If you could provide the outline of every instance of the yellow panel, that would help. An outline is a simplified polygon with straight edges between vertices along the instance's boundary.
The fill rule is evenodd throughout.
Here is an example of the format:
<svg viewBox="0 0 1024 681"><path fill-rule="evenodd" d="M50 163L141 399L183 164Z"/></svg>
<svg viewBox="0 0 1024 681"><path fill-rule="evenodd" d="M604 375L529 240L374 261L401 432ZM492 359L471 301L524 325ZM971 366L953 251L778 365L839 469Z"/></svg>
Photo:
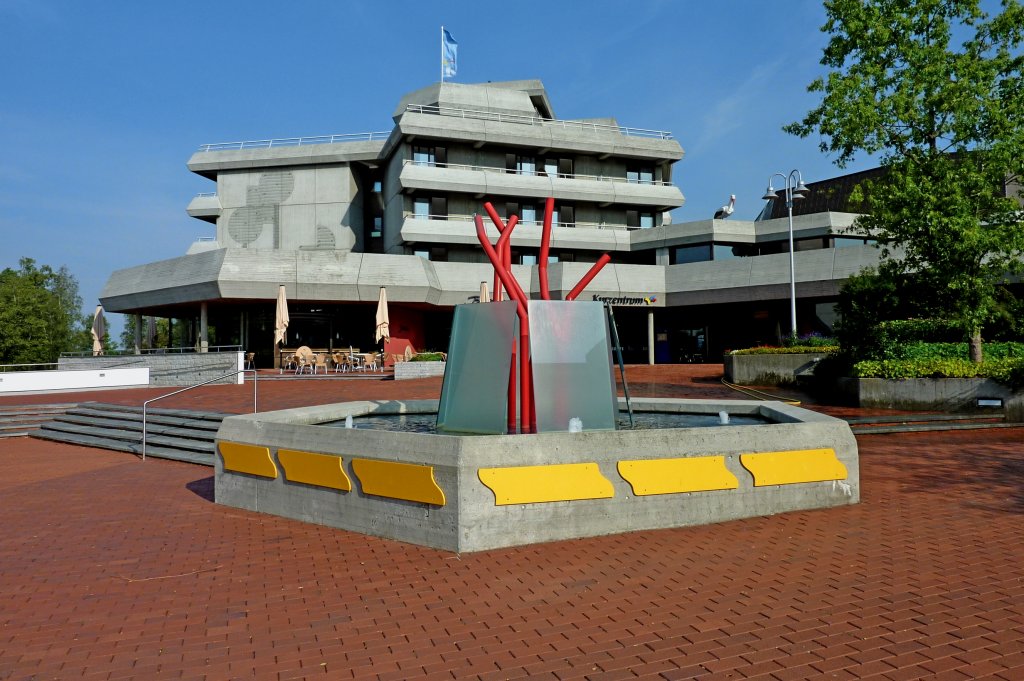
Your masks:
<svg viewBox="0 0 1024 681"><path fill-rule="evenodd" d="M276 478L278 474L277 468L272 459L268 447L222 441L217 444L224 462L224 469L269 478Z"/></svg>
<svg viewBox="0 0 1024 681"><path fill-rule="evenodd" d="M342 465L343 457L308 452L284 449L279 449L277 453L278 458L284 470L285 478L290 481L347 491L351 491L351 481L344 471Z"/></svg>
<svg viewBox="0 0 1024 681"><path fill-rule="evenodd" d="M754 475L754 486L764 486L837 480L841 480L847 478L847 469L837 458L833 448L820 449L759 453L741 454L740 459L743 466Z"/></svg>
<svg viewBox="0 0 1024 681"><path fill-rule="evenodd" d="M632 487L634 494L638 496L647 495L737 489L739 485L737 478L725 467L725 456L709 456L703 457L648 460L622 461L618 462L618 472Z"/></svg>
<svg viewBox="0 0 1024 681"><path fill-rule="evenodd" d="M479 479L495 494L496 505L520 504L605 498L613 498L614 492L611 482L602 476L596 463L579 463L532 466L478 469Z"/></svg>
<svg viewBox="0 0 1024 681"><path fill-rule="evenodd" d="M434 479L432 466L387 461L360 459L353 459L352 463L353 471L358 478L364 493L373 495L420 502L442 506L446 503L445 495Z"/></svg>

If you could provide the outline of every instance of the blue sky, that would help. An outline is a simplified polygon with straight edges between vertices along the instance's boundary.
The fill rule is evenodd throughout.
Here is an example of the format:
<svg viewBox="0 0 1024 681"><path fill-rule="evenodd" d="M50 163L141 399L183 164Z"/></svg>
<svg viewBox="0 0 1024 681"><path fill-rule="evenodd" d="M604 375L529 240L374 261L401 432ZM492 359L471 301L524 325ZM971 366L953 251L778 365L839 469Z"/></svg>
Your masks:
<svg viewBox="0 0 1024 681"><path fill-rule="evenodd" d="M785 2L637 0L630 2L388 2L139 1L0 0L0 270L26 256L52 266L67 265L79 282L86 310L91 312L111 271L183 254L196 237L214 235L214 226L187 216L185 208L196 193L215 190L213 183L189 172L184 164L203 143L390 130L392 114L402 94L439 80L439 31L443 23L459 43L458 83L538 78L544 82L558 118L615 117L623 125L672 131L687 153L673 173L688 202L672 214L675 222L709 218L734 192L738 197L735 218L752 219L759 211L769 175L799 168L808 182L871 166L867 158L840 171L818 150L817 139L802 140L783 133L780 126L802 117L817 101L805 88L820 72L824 14L819 0L789 0ZM120 315L110 315L117 331Z"/></svg>

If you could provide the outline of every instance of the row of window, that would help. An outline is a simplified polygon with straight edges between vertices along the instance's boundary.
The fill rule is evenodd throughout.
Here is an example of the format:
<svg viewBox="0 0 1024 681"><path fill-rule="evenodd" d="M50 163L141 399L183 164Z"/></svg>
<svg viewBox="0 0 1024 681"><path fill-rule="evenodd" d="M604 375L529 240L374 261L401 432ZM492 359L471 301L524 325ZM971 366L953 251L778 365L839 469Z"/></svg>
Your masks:
<svg viewBox="0 0 1024 681"><path fill-rule="evenodd" d="M519 215L519 224L532 225L540 225L543 221L544 205L532 203L507 202L496 207L503 220L512 215ZM446 219L448 215L448 205L447 198L442 196L418 196L413 198L413 217L420 219ZM626 224L627 228L645 229L654 227L656 223L656 213L648 211L626 210ZM552 226L572 227L576 225L574 205L556 202L552 216Z"/></svg>
<svg viewBox="0 0 1024 681"><path fill-rule="evenodd" d="M574 159L565 157L541 157L530 155L508 153L506 157L506 172L529 176L574 177ZM447 167L447 151L445 147L417 145L413 147L412 160L415 165L435 167ZM626 167L626 182L640 184L653 184L655 180L654 166L649 164L633 164Z"/></svg>
<svg viewBox="0 0 1024 681"><path fill-rule="evenodd" d="M677 247L672 250L671 257L672 264L680 264L775 254L788 252L788 241L774 241L758 244L706 243ZM874 240L854 237L814 237L794 240L794 251L804 251L875 244Z"/></svg>

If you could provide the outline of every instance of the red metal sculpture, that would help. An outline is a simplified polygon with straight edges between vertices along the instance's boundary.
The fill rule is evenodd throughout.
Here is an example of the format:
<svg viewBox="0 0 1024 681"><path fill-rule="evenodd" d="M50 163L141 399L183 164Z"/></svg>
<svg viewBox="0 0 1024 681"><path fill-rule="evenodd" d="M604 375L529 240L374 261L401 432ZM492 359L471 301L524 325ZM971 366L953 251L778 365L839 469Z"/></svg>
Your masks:
<svg viewBox="0 0 1024 681"><path fill-rule="evenodd" d="M515 303L519 322L519 339L511 349L512 358L508 389L508 432L515 432L517 420L516 416L517 358L518 356L519 433L536 432L536 416L532 390L532 367L530 358L528 297L512 274L511 263L511 236L519 217L513 214L505 224L490 202L485 202L483 206L500 234L497 243L492 245L486 234L482 217L478 214L474 216L478 239L495 271L494 290L494 301L502 301L502 288ZM541 299L551 300L548 279L548 263L554 203L553 197L546 200L538 266ZM573 301L612 258L604 253L565 298Z"/></svg>

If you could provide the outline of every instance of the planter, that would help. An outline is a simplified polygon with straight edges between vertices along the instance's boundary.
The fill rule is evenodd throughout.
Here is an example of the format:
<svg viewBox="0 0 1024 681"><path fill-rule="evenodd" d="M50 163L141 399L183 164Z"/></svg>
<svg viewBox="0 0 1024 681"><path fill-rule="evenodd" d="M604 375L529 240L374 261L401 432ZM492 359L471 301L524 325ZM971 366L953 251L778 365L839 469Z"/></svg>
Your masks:
<svg viewBox="0 0 1024 681"><path fill-rule="evenodd" d="M839 378L837 387L854 404L861 407L914 410L929 410L955 412L968 412L1000 407L1000 403L1008 421L1024 422L1024 392L1014 391L1007 386L990 379L980 378L924 378L895 380L875 378Z"/></svg>
<svg viewBox="0 0 1024 681"><path fill-rule="evenodd" d="M425 361L421 362L399 362L394 365L394 376L395 380L413 379L440 376L444 376L446 362L440 361Z"/></svg>
<svg viewBox="0 0 1024 681"><path fill-rule="evenodd" d="M795 383L798 375L812 373L817 362L826 357L828 353L800 353L796 354L732 354L724 355L723 360L725 379L730 382L741 385L775 385Z"/></svg>

